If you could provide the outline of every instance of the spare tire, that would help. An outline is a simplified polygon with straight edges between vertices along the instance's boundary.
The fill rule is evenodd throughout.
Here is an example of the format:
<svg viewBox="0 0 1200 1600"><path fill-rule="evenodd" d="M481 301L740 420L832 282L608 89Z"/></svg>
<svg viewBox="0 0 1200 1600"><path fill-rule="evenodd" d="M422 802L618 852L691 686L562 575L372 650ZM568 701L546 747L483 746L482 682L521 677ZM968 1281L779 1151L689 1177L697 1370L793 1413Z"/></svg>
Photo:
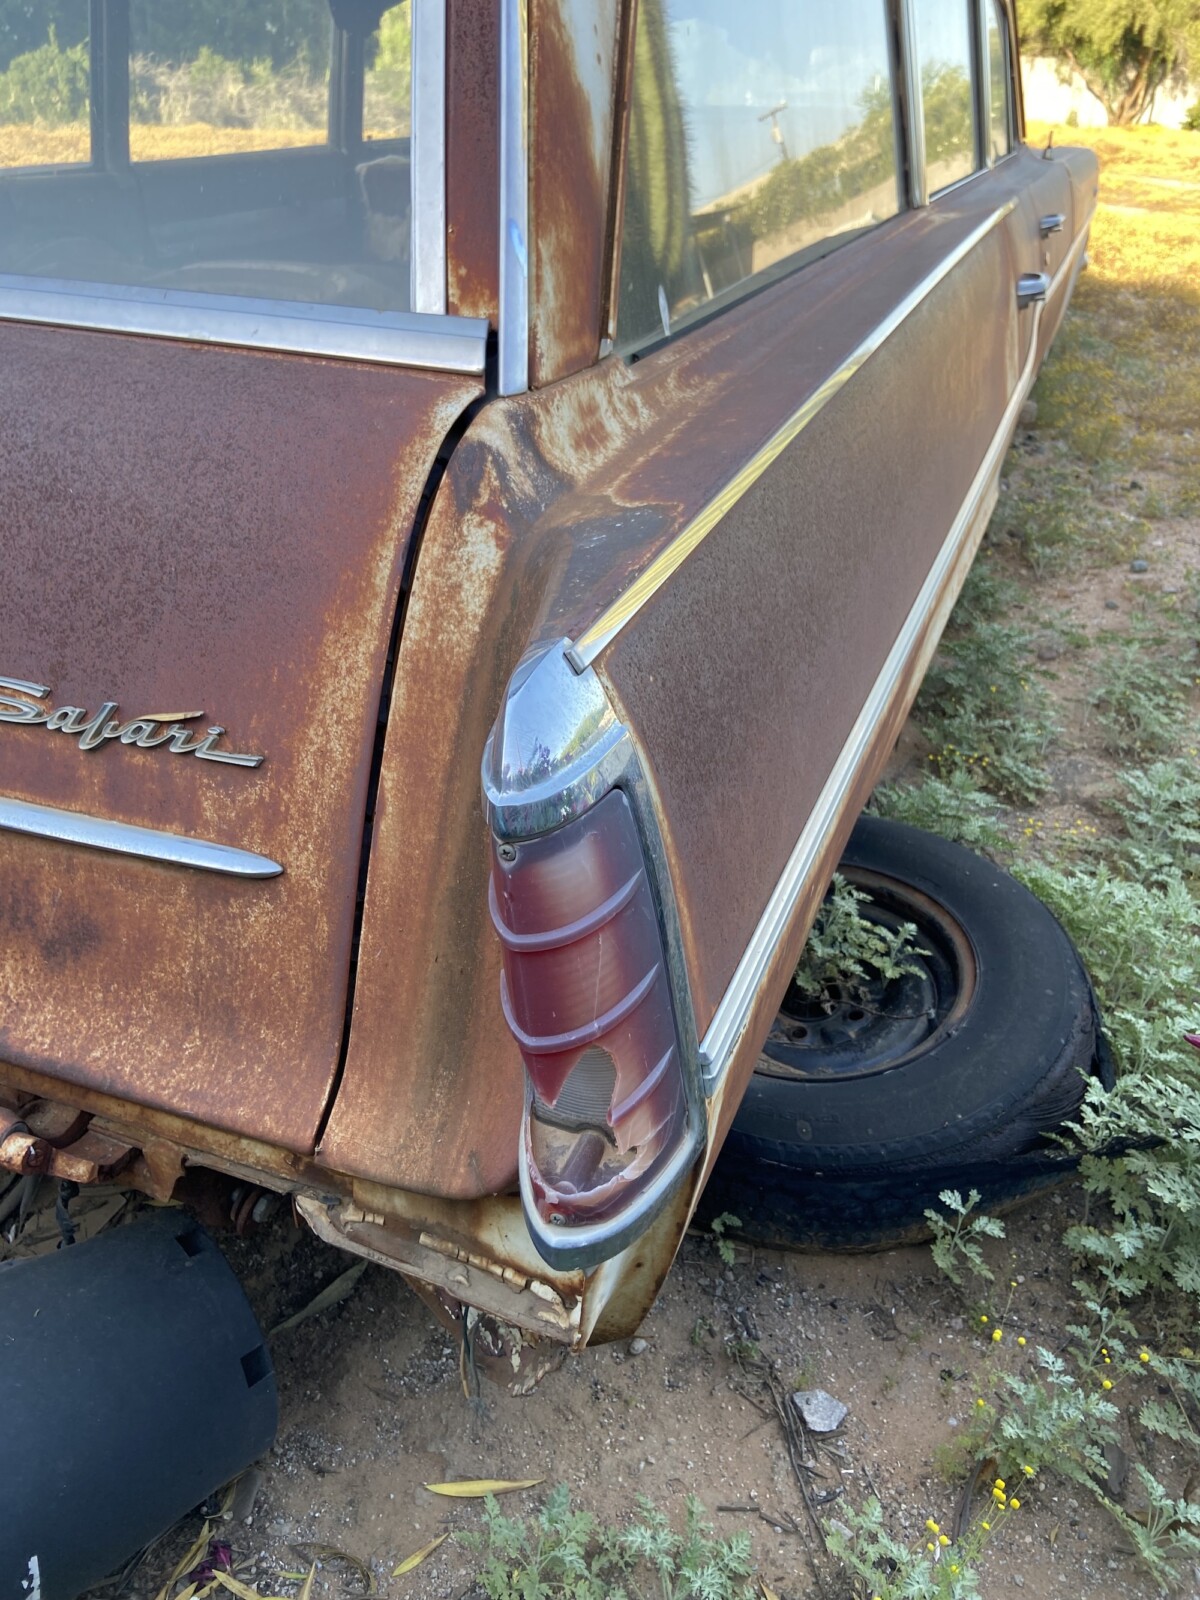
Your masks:
<svg viewBox="0 0 1200 1600"><path fill-rule="evenodd" d="M1112 1070L1087 972L1066 933L1047 908L1009 874L975 853L926 831L866 815L856 825L838 871L869 898L860 914L883 925L916 924L919 970L863 993L815 1004L790 987L698 1209L700 1223L724 1213L740 1220L728 1230L752 1241L795 1248L870 1249L917 1241L930 1233L924 1215L944 1189L979 1190L983 1209L1000 1210L1069 1176L1079 1160L1074 1150L1047 1136L1067 1126L1078 1109L1091 1074L1111 1088Z"/></svg>

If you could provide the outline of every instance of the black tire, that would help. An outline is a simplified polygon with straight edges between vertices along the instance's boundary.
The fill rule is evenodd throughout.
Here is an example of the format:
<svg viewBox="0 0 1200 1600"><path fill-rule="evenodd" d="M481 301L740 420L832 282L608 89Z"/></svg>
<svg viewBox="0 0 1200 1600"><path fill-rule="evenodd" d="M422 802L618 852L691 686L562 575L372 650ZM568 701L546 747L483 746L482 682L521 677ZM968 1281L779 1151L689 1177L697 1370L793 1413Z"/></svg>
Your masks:
<svg viewBox="0 0 1200 1600"><path fill-rule="evenodd" d="M848 1003L831 1019L790 990L698 1208L700 1223L726 1212L739 1218L742 1238L794 1248L881 1249L929 1237L924 1215L942 1189L980 1190L983 1209L1000 1210L1069 1176L1077 1155L1046 1136L1071 1122L1093 1073L1111 1087L1111 1065L1101 1036L1091 984L1076 950L1050 911L1016 880L979 855L925 831L866 815L856 825L838 870L872 897L866 913L881 922L915 921L924 955L922 975L885 986L877 1011Z"/></svg>

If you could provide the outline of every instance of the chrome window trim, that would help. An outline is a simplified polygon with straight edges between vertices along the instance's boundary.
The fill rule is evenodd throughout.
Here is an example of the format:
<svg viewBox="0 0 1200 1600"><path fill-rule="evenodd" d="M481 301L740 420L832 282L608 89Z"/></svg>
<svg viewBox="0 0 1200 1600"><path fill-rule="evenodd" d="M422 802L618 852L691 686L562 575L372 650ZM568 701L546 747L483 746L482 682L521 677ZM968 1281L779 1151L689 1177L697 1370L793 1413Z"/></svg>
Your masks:
<svg viewBox="0 0 1200 1600"><path fill-rule="evenodd" d="M262 855L213 842L0 796L0 829L172 865L251 879L267 879L283 873L282 865Z"/></svg>
<svg viewBox="0 0 1200 1600"><path fill-rule="evenodd" d="M708 1094L717 1092L748 1022L762 982L826 840L842 810L874 730L895 693L905 667L912 659L918 636L945 599L945 585L954 566L983 534L989 491L1010 442L1019 411L1037 373L1039 324L1045 307L1036 304L1027 357L1002 418L936 560L921 589L843 747L700 1044L700 1065ZM1049 292L1057 295L1076 265L1087 235L1082 232L1054 275ZM937 639L928 640L927 651L931 655Z"/></svg>
<svg viewBox="0 0 1200 1600"><path fill-rule="evenodd" d="M902 66L907 120L906 132L909 161L909 206L917 209L927 206L929 202L927 185L923 106L915 15L912 0L900 0Z"/></svg>
<svg viewBox="0 0 1200 1600"><path fill-rule="evenodd" d="M1007 201L969 233L869 334L830 374L754 456L599 617L576 637L566 654L575 672L584 672L630 620L679 567L772 464L963 259L1015 209L1016 200Z"/></svg>
<svg viewBox="0 0 1200 1600"><path fill-rule="evenodd" d="M986 169L993 167L991 114L992 110L990 61L988 33L988 10L993 0L975 0L976 30L979 42L977 51L980 80L981 147L984 157L982 165Z"/></svg>
<svg viewBox="0 0 1200 1600"><path fill-rule="evenodd" d="M529 295L528 245L529 213L529 149L528 0L502 0L500 44L500 194L498 387L500 395L520 394L528 389Z"/></svg>
<svg viewBox="0 0 1200 1600"><path fill-rule="evenodd" d="M324 357L429 368L467 374L484 372L487 320L311 304L0 274L0 321L64 326L206 344L302 353Z"/></svg>
<svg viewBox="0 0 1200 1600"><path fill-rule="evenodd" d="M411 144L412 197L411 220L411 309L415 314L446 315L447 301L446 167L446 0L412 0L412 77Z"/></svg>

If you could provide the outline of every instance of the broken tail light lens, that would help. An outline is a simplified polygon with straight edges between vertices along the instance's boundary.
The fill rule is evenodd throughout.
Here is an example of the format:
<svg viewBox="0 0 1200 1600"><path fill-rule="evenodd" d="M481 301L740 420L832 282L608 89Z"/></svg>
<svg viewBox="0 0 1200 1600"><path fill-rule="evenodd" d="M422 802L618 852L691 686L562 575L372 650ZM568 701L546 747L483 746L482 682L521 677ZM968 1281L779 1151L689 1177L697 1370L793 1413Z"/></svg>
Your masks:
<svg viewBox="0 0 1200 1600"><path fill-rule="evenodd" d="M524 1058L528 1087L523 1133L525 1163L533 1204L541 1221L562 1228L610 1220L642 1196L678 1149L687 1132L687 1103L664 947L634 815L625 793L615 788L586 812L553 832L517 841L494 840L490 900L492 917L504 947L501 1005Z"/></svg>

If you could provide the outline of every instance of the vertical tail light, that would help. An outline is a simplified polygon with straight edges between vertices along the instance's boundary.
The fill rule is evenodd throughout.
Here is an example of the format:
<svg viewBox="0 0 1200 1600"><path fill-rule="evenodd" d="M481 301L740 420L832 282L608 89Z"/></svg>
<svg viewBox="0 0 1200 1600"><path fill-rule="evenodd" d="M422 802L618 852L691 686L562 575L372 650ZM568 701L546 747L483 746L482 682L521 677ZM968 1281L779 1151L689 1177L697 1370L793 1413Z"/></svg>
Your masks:
<svg viewBox="0 0 1200 1600"><path fill-rule="evenodd" d="M502 1010L526 1063L527 1093L519 1164L527 1221L541 1253L555 1265L589 1265L613 1255L642 1230L689 1169L700 1142L694 1095L690 1095L678 1023L678 999L660 921L660 904L633 804L625 788L602 783L609 772L629 779L636 757L625 730L616 723L593 674L585 737L566 740L566 759L556 763L546 732L524 724L532 708L545 708L545 680L532 695L520 670L485 760L485 785L494 829L489 909L503 946ZM536 751L536 765L502 766L503 747ZM579 679L563 687L577 700Z"/></svg>

